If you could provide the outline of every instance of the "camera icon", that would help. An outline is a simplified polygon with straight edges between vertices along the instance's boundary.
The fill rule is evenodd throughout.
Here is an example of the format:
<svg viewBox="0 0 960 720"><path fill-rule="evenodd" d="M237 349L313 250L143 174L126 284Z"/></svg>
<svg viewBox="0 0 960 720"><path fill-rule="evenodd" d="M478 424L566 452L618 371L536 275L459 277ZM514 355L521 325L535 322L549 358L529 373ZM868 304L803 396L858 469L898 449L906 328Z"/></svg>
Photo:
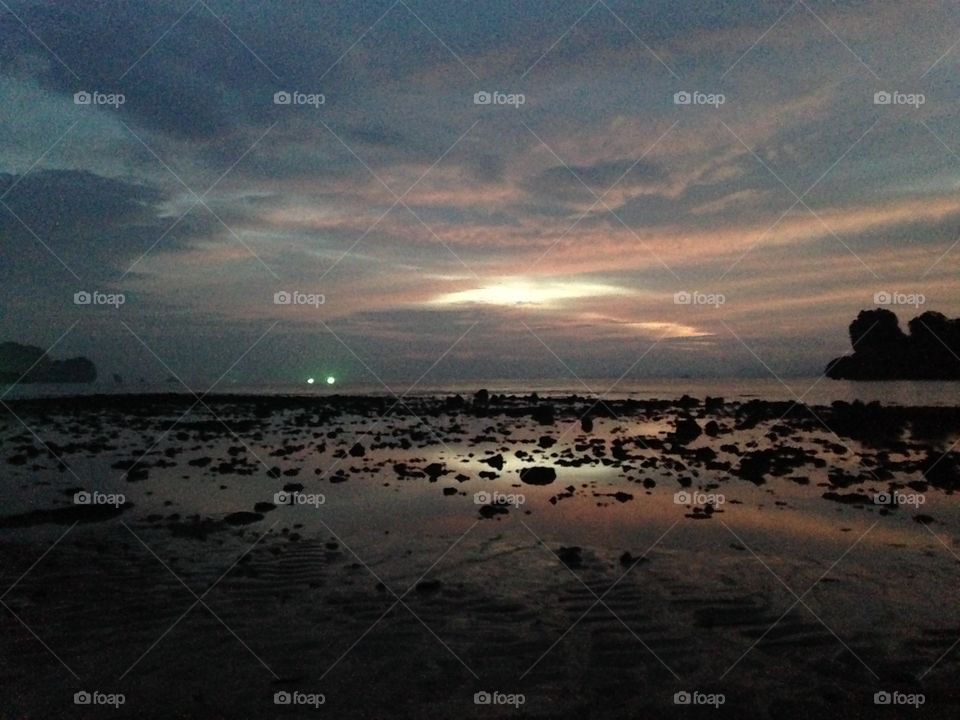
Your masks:
<svg viewBox="0 0 960 720"><path fill-rule="evenodd" d="M886 91L877 91L874 95L874 105L887 105L891 104L892 100L892 94Z"/></svg>
<svg viewBox="0 0 960 720"><path fill-rule="evenodd" d="M890 705L892 702L892 696L889 692L885 691L879 691L874 694L874 703L877 705Z"/></svg>
<svg viewBox="0 0 960 720"><path fill-rule="evenodd" d="M281 305L291 305L293 297L292 294L286 291L279 291L274 294L274 304Z"/></svg>
<svg viewBox="0 0 960 720"><path fill-rule="evenodd" d="M673 698L674 704L679 705L689 705L692 701L692 697L690 693L686 691L681 691L674 694Z"/></svg>
<svg viewBox="0 0 960 720"><path fill-rule="evenodd" d="M687 105L691 104L692 100L692 94L686 91L679 91L673 95L674 104L679 105Z"/></svg>
<svg viewBox="0 0 960 720"><path fill-rule="evenodd" d="M293 494L285 491L281 491L274 494L274 504L279 505L289 505L293 504Z"/></svg>
<svg viewBox="0 0 960 720"><path fill-rule="evenodd" d="M879 291L874 294L874 303L878 305L887 305L891 304L892 300L892 294L886 291Z"/></svg>
<svg viewBox="0 0 960 720"><path fill-rule="evenodd" d="M285 91L279 91L274 93L273 100L274 104L279 105L290 105L292 102L292 96L289 92Z"/></svg>
<svg viewBox="0 0 960 720"><path fill-rule="evenodd" d="M74 294L74 304L79 305L87 305L91 304L92 300L92 294L86 291L79 291Z"/></svg>
<svg viewBox="0 0 960 720"><path fill-rule="evenodd" d="M74 94L73 98L76 105L90 105L92 102L92 96L89 92L85 91L79 91Z"/></svg>
<svg viewBox="0 0 960 720"><path fill-rule="evenodd" d="M474 500L475 504L481 505L485 505L491 503L493 498L492 498L491 494L485 491L479 491L474 494Z"/></svg>
<svg viewBox="0 0 960 720"><path fill-rule="evenodd" d="M92 497L90 493L85 491L81 491L74 494L74 503L78 505L88 505L92 503Z"/></svg>
<svg viewBox="0 0 960 720"><path fill-rule="evenodd" d="M893 496L889 493L879 493L874 496L874 500L875 504L882 505L890 505L893 501Z"/></svg>
<svg viewBox="0 0 960 720"><path fill-rule="evenodd" d="M688 305L692 304L692 294L687 291L681 291L674 294L673 298L674 304L681 305Z"/></svg>
<svg viewBox="0 0 960 720"><path fill-rule="evenodd" d="M89 705L92 701L92 697L90 693L86 691L80 691L75 693L73 697L74 704L79 705Z"/></svg>
<svg viewBox="0 0 960 720"><path fill-rule="evenodd" d="M486 91L480 91L474 94L474 105L488 105L492 103L493 98L492 94Z"/></svg>
<svg viewBox="0 0 960 720"><path fill-rule="evenodd" d="M291 705L293 698L290 692L284 691L279 691L274 693L273 700L275 705Z"/></svg>
<svg viewBox="0 0 960 720"><path fill-rule="evenodd" d="M692 501L692 497L688 492L684 491L680 491L674 494L674 503L680 505L689 505Z"/></svg>
<svg viewBox="0 0 960 720"><path fill-rule="evenodd" d="M474 703L478 705L488 705L492 703L492 697L490 693L485 691L481 691L474 694Z"/></svg>

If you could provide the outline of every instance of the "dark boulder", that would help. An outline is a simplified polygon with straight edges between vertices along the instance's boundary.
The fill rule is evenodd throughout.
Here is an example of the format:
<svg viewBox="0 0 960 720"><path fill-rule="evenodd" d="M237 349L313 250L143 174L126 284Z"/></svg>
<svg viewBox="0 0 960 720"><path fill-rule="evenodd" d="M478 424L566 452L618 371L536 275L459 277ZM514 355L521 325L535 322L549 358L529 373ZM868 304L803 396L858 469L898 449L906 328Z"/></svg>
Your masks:
<svg viewBox="0 0 960 720"><path fill-rule="evenodd" d="M556 472L553 467L536 466L529 468L524 468L520 470L520 478L523 483L531 485L548 485L552 483L556 480Z"/></svg>

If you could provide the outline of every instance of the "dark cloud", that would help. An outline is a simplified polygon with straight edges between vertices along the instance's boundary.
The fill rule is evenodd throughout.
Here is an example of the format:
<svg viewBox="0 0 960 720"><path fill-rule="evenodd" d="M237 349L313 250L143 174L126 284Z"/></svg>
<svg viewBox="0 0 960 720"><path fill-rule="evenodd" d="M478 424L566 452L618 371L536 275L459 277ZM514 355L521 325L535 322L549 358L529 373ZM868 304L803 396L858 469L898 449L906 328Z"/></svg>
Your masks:
<svg viewBox="0 0 960 720"><path fill-rule="evenodd" d="M16 276L37 282L37 271L61 272L61 266L47 253L36 268L17 261L17 255L24 250L42 248L41 241L69 267L80 276L114 277L155 242L174 221L176 217L162 217L166 195L163 191L145 184L100 176L87 171L65 170L36 170L24 176L0 174L0 194L6 207L0 206L0 236L4 237L0 258L7 281ZM165 249L180 246L213 230L215 221L204 217L195 211L182 221L175 232L165 238Z"/></svg>

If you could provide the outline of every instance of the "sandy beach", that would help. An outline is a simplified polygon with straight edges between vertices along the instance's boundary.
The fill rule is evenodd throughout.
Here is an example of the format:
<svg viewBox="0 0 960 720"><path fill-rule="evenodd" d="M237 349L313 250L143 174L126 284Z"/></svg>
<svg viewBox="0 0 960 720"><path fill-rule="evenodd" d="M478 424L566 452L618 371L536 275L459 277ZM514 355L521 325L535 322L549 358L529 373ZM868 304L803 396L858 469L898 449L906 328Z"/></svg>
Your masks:
<svg viewBox="0 0 960 720"><path fill-rule="evenodd" d="M957 605L957 452L944 454L958 438L960 410L835 404L829 407L702 398L597 403L581 397L451 396L403 401L360 397L290 398L153 396L15 401L2 423L4 484L0 536L4 587L0 671L9 688L2 717L596 717L681 716L697 703L699 712L742 717L807 717L820 713L875 717L874 693L922 694L924 717L953 717L960 700L953 678L959 660L960 610ZM101 693L98 707L76 707L76 692Z"/></svg>

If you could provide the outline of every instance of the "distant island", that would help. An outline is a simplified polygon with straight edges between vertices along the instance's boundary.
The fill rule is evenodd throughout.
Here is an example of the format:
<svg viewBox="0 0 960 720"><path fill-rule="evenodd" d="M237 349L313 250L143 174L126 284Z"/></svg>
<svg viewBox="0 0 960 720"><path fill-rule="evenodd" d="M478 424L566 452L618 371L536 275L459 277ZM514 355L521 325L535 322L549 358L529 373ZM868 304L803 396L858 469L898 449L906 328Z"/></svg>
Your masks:
<svg viewBox="0 0 960 720"><path fill-rule="evenodd" d="M928 311L908 321L908 335L901 330L896 314L886 309L862 310L848 328L854 353L837 358L828 363L825 374L832 379L867 380L960 380L960 319L949 319L941 313Z"/></svg>
<svg viewBox="0 0 960 720"><path fill-rule="evenodd" d="M0 383L8 384L19 381L23 383L89 383L96 380L97 372L94 363L84 356L62 360L51 359L41 348L12 342L2 342L0 346Z"/></svg>

